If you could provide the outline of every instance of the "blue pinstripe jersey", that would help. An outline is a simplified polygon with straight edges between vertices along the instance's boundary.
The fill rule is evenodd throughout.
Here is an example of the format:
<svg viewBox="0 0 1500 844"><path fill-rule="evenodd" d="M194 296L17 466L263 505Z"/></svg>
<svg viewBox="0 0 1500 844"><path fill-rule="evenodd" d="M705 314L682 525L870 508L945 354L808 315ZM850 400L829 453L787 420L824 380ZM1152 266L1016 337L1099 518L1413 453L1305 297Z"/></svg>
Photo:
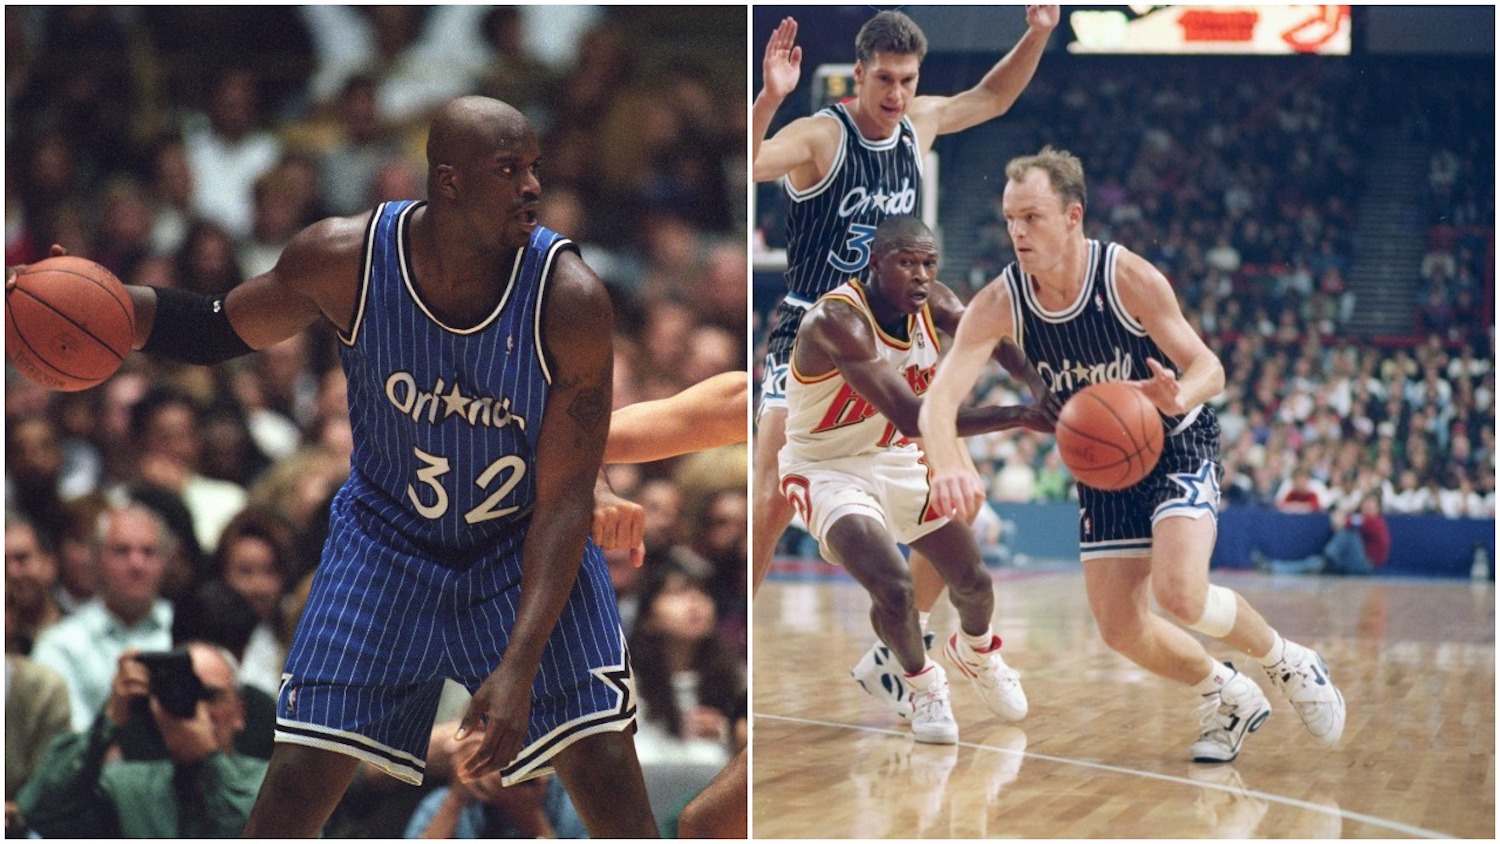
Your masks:
<svg viewBox="0 0 1500 844"><path fill-rule="evenodd" d="M1127 313L1119 298L1115 280L1115 265L1119 248L1117 244L1088 240L1088 264L1084 285L1076 301L1060 311L1048 311L1036 300L1030 280L1013 261L1002 271L1002 281L1010 289L1016 340L1052 390L1064 401L1087 385L1109 381L1141 380L1151 377L1146 358L1152 358L1173 371L1177 369L1135 317ZM1182 417L1164 419L1169 431L1184 429L1199 418L1213 419L1213 408L1203 404Z"/></svg>
<svg viewBox="0 0 1500 844"><path fill-rule="evenodd" d="M921 215L922 167L917 136L909 118L903 118L896 132L889 138L874 141L863 138L844 104L834 104L817 113L837 120L842 128L842 142L828 174L821 182L801 191L794 189L787 177L781 181L788 198L788 267L784 277L789 295L805 306L858 274L867 266L875 227L889 215Z"/></svg>
<svg viewBox="0 0 1500 844"><path fill-rule="evenodd" d="M560 252L576 248L568 239L539 226L525 249L519 250L496 308L475 326L446 326L427 308L414 282L408 225L420 201L387 202L376 209L367 234L363 277L350 333L341 336L340 357L348 379L348 397L355 445L350 478L341 493L366 531L397 550L425 555L446 566L463 569L479 557L518 555L535 498L534 461L550 378L540 338L540 304L548 277Z"/></svg>

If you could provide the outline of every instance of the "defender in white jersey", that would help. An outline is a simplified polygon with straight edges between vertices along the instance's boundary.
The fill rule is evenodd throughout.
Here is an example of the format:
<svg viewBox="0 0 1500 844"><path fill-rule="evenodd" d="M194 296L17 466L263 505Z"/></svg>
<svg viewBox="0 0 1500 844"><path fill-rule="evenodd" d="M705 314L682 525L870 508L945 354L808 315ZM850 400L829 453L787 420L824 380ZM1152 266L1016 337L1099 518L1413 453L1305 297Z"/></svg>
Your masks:
<svg viewBox="0 0 1500 844"><path fill-rule="evenodd" d="M960 619L960 631L947 641L945 652L958 671L973 680L987 706L1009 720L1024 718L1028 706L1017 675L999 656L1000 640L989 626L995 599L973 535L965 523L948 519L928 507L927 470L915 438L920 397L934 371L940 346L938 329L953 331L963 310L955 294L936 281L937 243L929 229L914 217L890 217L875 230L868 285L853 279L820 299L809 310L792 351L786 444L779 454L781 489L807 522L828 560L844 566L872 596L871 620L876 632L900 664L913 703L912 728L917 741L953 744L957 739L944 669L929 658L923 646L910 574L896 542L908 543L923 553L946 583ZM960 413L958 430L968 435L1020 426L1048 432L1053 428L1044 406L973 409Z"/></svg>
<svg viewBox="0 0 1500 844"><path fill-rule="evenodd" d="M855 99L793 121L766 140L774 114L800 80L801 47L796 46L797 21L786 17L769 40L764 59L764 87L752 106L753 174L756 182L782 180L789 203L787 294L776 310L768 345L754 448L752 550L753 583L757 588L768 572L777 542L793 515L777 484L777 454L784 441L788 369L791 346L807 306L823 294L863 271L869 260L873 231L886 216L921 213L922 163L938 135L960 131L1005 114L1027 86L1061 14L1058 5L1026 6L1027 33L973 88L952 96L915 96L927 39L918 26L902 12L883 11L866 22L856 38ZM856 664L853 676L897 713L910 714L900 683L881 665L885 656L877 645ZM936 602L943 584L919 553L912 560L919 606L925 611Z"/></svg>
<svg viewBox="0 0 1500 844"><path fill-rule="evenodd" d="M982 497L983 484L961 454L955 418L993 344L1018 339L1041 371L1052 373L1054 390L1067 394L1093 381L1120 380L1138 384L1163 415L1167 436L1161 464L1135 487L1112 493L1079 486L1084 573L1090 607L1106 644L1144 668L1192 687L1204 698L1203 728L1189 755L1197 762L1231 762L1246 735L1261 728L1272 710L1255 681L1211 657L1200 641L1149 610L1150 597L1178 624L1220 640L1257 659L1288 697L1317 743L1332 745L1341 738L1346 706L1320 655L1279 635L1238 593L1209 583L1209 562L1215 540L1219 474L1217 424L1204 402L1222 389L1225 376L1220 362L1184 318L1168 280L1148 262L1123 247L1087 240L1082 226L1086 192L1082 165L1075 156L1049 148L1009 162L1002 207L1018 260L975 297L958 330L953 351L940 367L920 416L933 472L933 504L944 515L968 513Z"/></svg>

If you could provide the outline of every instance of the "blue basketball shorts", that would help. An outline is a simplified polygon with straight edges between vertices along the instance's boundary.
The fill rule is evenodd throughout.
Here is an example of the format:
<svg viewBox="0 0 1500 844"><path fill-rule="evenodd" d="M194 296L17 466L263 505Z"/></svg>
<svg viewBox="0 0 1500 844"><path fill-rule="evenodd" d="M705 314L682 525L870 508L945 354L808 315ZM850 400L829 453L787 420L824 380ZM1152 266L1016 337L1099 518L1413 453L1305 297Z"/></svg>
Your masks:
<svg viewBox="0 0 1500 844"><path fill-rule="evenodd" d="M410 784L422 783L425 759L444 678L451 677L473 692L503 659L520 597L520 554L480 561L463 570L447 568L422 555L395 550L368 535L336 505L327 545L287 659L277 703L276 741L307 745L355 756ZM636 696L615 596L601 550L589 543L575 584L543 654L533 688L529 730L520 756L502 771L507 786L551 771L551 757L577 740L593 734L630 730L635 722Z"/></svg>
<svg viewBox="0 0 1500 844"><path fill-rule="evenodd" d="M1161 458L1152 472L1134 486L1115 491L1103 491L1079 484L1081 559L1086 560L1111 557L1147 557L1151 554L1153 527L1164 518L1182 517L1217 519L1222 469L1219 459L1219 431L1216 419L1206 414L1183 431L1166 437Z"/></svg>

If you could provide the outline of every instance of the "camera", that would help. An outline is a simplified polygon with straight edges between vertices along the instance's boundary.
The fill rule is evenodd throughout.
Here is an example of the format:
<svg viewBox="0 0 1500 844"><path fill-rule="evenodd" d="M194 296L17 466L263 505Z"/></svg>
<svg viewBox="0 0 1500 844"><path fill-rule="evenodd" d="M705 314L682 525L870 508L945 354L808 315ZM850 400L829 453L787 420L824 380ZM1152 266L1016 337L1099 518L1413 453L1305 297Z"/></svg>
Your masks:
<svg viewBox="0 0 1500 844"><path fill-rule="evenodd" d="M165 711L177 718L186 719L195 716L197 703L212 696L193 670L191 659L186 650L178 649L173 651L140 653L135 658L146 666L150 674L149 688L151 696L158 700Z"/></svg>

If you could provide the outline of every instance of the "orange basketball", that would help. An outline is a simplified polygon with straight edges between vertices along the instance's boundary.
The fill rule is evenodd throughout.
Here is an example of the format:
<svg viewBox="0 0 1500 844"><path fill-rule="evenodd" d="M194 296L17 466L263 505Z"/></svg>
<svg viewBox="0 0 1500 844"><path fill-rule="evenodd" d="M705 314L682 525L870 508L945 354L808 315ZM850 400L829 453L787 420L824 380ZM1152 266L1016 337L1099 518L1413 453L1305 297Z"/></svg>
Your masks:
<svg viewBox="0 0 1500 844"><path fill-rule="evenodd" d="M109 270L89 260L70 256L48 258L19 271L15 285L5 292L5 354L23 374L42 386L58 391L76 391L93 387L114 374L130 351L134 333L134 308L125 287Z"/></svg>
<svg viewBox="0 0 1500 844"><path fill-rule="evenodd" d="M1106 382L1088 386L1069 399L1059 415L1055 435L1061 458L1077 480L1086 485L1101 490L1119 490L1135 485L1153 470L1161 455L1165 432L1162 417L1140 387L1121 382Z"/></svg>

